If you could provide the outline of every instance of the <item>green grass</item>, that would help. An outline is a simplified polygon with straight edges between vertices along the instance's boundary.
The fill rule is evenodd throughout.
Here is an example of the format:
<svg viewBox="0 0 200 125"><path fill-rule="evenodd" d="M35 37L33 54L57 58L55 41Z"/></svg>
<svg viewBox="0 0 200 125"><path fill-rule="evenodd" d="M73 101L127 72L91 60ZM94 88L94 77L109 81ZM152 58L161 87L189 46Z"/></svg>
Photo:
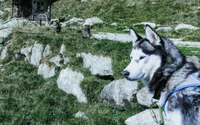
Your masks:
<svg viewBox="0 0 200 125"><path fill-rule="evenodd" d="M62 29L62 33L55 34L53 28L40 28L33 30L26 27L13 29L13 34L9 37L13 39L12 45L8 49L9 56L1 62L4 66L0 66L0 69L4 69L0 73L0 124L55 124L78 125L124 125L124 121L129 117L145 109L145 107L139 106L136 108L127 108L122 111L116 109L112 109L105 105L98 102L98 96L104 86L111 82L110 80L104 80L92 75L89 70L82 67L83 63L81 58L77 58L76 54L81 52L90 53L97 55L110 56L113 61L113 65L114 77L116 80L122 77L121 71L122 72L129 62L129 56L131 49L131 43L123 43L110 41L108 40L82 39L81 34L80 27L74 30L69 26ZM96 26L91 30L96 33L102 31L106 32L123 33L124 26L129 27L136 23L144 22L148 21L165 26L170 26L174 27L179 23L189 23L197 26L200 24L199 19L199 13L192 13L197 10L197 7L200 3L196 0L192 0L190 2L181 2L178 0L168 0L164 1L156 0L157 4L151 4L152 1L141 0L140 3L135 2L134 6L127 6L127 2L119 0L114 0L111 2L106 1L100 2L80 3L80 0L70 1L72 0L61 0L53 5L53 18L66 16L68 18L72 17L87 18L95 16L99 17L104 21L104 25L100 26ZM43 77L37 74L37 67L25 62L16 61L14 57L14 52L19 52L21 48L33 45L35 41L44 45L44 47L48 44L50 45L53 54L46 59L48 59L59 54L60 48L63 43L66 47L65 55L70 58L70 62L62 67L64 68L69 67L76 71L83 73L85 78L81 84L81 86L88 100L88 103L78 103L76 97L67 94L58 88L56 83L59 73L57 73L54 77L47 79L43 79ZM159 32L162 36L177 38L184 38L184 40L195 41L200 41L199 34L200 30L192 31L174 31L174 30L167 33L163 32ZM200 58L200 48L178 47L184 55L194 55ZM76 118L72 115L79 111L83 111L89 119L87 120ZM0 5L1 9L11 5L11 0L9 0ZM144 30L140 27L134 27L138 33L144 34ZM114 22L117 22L118 26L114 27L109 25ZM7 19L7 16L0 18Z"/></svg>

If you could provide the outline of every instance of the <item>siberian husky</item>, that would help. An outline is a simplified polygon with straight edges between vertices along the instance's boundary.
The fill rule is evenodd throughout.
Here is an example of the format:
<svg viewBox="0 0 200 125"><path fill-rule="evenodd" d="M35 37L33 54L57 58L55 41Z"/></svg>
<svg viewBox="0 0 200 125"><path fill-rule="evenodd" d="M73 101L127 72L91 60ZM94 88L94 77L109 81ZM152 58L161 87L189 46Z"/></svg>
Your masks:
<svg viewBox="0 0 200 125"><path fill-rule="evenodd" d="M181 54L172 41L166 38L162 37L157 33L148 25L146 25L145 30L146 34L145 38L138 35L131 27L130 34L132 37L133 44L132 51L130 55L131 63L124 69L123 74L127 79L132 81L135 80L141 80L149 88L149 92L154 93L154 99L158 100L159 105L163 106L164 116L171 122L166 125L200 125L200 70L196 68L196 66L191 62L187 62L184 55Z"/></svg>

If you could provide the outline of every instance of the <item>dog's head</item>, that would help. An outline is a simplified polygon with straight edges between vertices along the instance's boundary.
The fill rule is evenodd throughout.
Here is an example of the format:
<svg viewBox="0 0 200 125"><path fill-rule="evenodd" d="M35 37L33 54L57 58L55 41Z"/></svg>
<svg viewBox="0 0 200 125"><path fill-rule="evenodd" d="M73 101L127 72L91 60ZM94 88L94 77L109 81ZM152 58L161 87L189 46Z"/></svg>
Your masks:
<svg viewBox="0 0 200 125"><path fill-rule="evenodd" d="M156 71L161 65L162 60L161 53L162 49L161 38L149 25L146 25L145 30L146 34L146 38L144 38L136 33L131 27L130 32L130 34L132 38L133 46L130 56L131 61L129 65L124 69L123 74L127 79L132 81L135 80L141 80L144 84L148 85L148 84Z"/></svg>

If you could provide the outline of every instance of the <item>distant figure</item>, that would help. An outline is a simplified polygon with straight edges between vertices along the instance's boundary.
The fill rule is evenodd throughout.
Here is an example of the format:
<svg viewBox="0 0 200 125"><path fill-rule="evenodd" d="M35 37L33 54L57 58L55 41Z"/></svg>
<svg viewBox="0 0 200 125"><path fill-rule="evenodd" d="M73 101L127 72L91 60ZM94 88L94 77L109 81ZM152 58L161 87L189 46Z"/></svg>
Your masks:
<svg viewBox="0 0 200 125"><path fill-rule="evenodd" d="M55 29L56 33L59 33L61 30L61 25L59 21L57 21L56 24L56 28Z"/></svg>
<svg viewBox="0 0 200 125"><path fill-rule="evenodd" d="M84 27L82 31L82 37L85 38L90 38L92 36L90 31L91 29L91 27L89 26L85 27Z"/></svg>

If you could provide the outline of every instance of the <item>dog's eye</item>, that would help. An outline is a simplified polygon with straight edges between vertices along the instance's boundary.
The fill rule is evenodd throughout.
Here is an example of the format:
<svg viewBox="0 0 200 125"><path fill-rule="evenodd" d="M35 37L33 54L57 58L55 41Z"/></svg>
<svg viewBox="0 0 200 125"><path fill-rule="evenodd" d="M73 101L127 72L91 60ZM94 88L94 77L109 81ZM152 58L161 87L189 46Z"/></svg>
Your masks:
<svg viewBox="0 0 200 125"><path fill-rule="evenodd" d="M132 60L132 56L130 56L131 61Z"/></svg>
<svg viewBox="0 0 200 125"><path fill-rule="evenodd" d="M146 56L142 56L138 59L140 60L144 59Z"/></svg>

